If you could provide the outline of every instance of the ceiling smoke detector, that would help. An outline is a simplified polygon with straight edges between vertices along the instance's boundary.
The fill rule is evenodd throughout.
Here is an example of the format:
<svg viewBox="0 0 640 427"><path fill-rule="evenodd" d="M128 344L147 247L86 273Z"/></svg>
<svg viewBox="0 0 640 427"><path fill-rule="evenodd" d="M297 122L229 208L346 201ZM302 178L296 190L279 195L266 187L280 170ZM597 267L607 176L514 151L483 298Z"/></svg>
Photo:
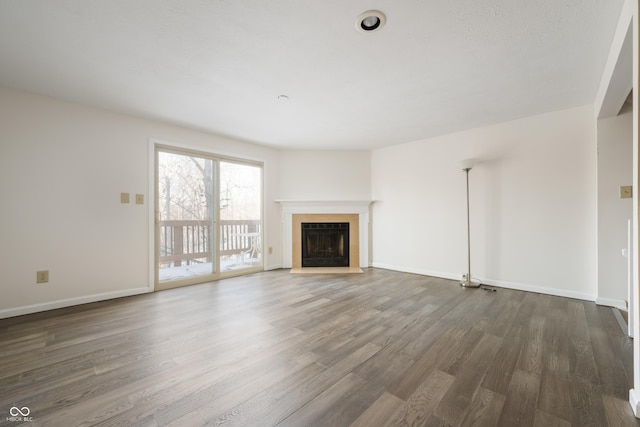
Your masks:
<svg viewBox="0 0 640 427"><path fill-rule="evenodd" d="M375 10L369 10L359 15L356 23L356 27L359 31L366 32L370 32L378 30L384 26L386 22L386 16L381 11Z"/></svg>

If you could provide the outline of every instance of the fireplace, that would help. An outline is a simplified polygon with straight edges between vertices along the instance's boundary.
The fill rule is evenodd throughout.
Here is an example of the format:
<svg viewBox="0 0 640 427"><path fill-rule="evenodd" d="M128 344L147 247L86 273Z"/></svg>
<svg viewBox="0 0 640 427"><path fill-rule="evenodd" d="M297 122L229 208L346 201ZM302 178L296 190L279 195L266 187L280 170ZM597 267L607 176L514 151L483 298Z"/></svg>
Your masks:
<svg viewBox="0 0 640 427"><path fill-rule="evenodd" d="M291 269L291 273L307 273L311 274L326 273L363 273L361 266L369 266L369 211L372 201L333 201L311 200L294 200L280 199L275 201L282 205L282 235L283 239L282 254L282 267ZM302 267L302 223L349 223L348 236L349 240L344 242L344 248L349 250L348 266L338 267Z"/></svg>
<svg viewBox="0 0 640 427"><path fill-rule="evenodd" d="M359 214L292 214L292 272L302 272L337 271L344 269L355 272L361 272L359 261ZM320 233L326 232L327 236L323 237L321 242L316 236L319 227L325 228ZM311 256L303 265L303 252ZM305 233L302 224L310 225ZM302 248L306 243L311 243L311 247ZM303 233L309 234L308 238L303 238ZM337 266L337 258L342 258Z"/></svg>
<svg viewBox="0 0 640 427"><path fill-rule="evenodd" d="M301 227L302 267L349 267L349 222L302 222Z"/></svg>

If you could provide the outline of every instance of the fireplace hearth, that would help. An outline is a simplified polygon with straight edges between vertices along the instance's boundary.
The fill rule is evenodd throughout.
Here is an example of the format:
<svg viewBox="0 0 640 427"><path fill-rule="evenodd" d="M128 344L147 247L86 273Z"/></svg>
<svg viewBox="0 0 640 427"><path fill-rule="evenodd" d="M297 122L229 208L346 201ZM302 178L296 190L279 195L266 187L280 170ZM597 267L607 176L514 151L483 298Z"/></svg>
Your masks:
<svg viewBox="0 0 640 427"><path fill-rule="evenodd" d="M349 222L325 222L317 223L301 222L302 254L302 267L349 267Z"/></svg>

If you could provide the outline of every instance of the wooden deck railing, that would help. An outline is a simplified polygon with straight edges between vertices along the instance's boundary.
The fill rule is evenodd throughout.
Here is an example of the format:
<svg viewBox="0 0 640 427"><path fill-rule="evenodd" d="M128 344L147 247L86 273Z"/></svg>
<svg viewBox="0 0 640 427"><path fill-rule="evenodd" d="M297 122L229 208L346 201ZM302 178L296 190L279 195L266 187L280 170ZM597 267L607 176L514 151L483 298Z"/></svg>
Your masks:
<svg viewBox="0 0 640 427"><path fill-rule="evenodd" d="M210 246L213 236L211 232L211 225L210 221L194 220L168 220L159 222L159 232L160 246L159 263L166 265L181 266L184 261L188 264L204 259L211 263L211 250ZM226 256L233 255L252 250L252 237L246 235L250 233L260 233L260 220L220 220L220 241L219 256Z"/></svg>

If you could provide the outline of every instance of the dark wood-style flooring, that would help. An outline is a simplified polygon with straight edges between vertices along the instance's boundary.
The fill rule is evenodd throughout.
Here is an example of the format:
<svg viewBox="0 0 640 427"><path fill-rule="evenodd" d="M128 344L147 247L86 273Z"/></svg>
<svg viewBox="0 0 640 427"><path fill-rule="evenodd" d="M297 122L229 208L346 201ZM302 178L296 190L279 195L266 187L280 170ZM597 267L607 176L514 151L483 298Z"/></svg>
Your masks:
<svg viewBox="0 0 640 427"><path fill-rule="evenodd" d="M495 293L462 288L454 281L368 268L363 275L294 275L284 270L260 273L211 283L19 317L0 321L0 426L20 424L10 419L9 408L30 408L31 425L48 426L98 425L165 426L235 425L254 426L390 426L409 425L446 426L638 426L628 403L628 392L632 385L632 342L622 332L611 309L583 301L503 289Z"/></svg>

